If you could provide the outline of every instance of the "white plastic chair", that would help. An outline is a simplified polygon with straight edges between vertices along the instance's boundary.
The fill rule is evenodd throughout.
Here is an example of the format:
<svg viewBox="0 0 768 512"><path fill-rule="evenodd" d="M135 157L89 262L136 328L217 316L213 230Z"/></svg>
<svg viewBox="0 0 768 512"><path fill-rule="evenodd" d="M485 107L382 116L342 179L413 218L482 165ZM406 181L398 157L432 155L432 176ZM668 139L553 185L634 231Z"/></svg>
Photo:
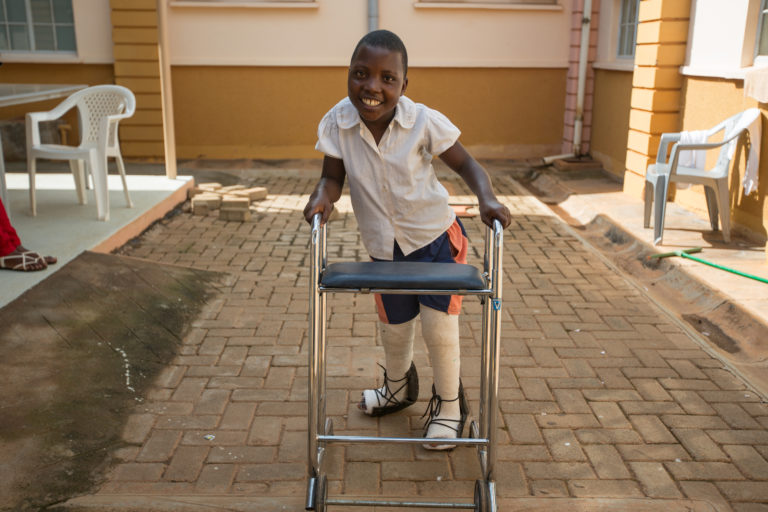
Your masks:
<svg viewBox="0 0 768 512"><path fill-rule="evenodd" d="M693 144L680 143L682 133L662 133L655 164L649 165L646 174L644 210L644 227L649 229L652 204L654 203L654 246L662 243L667 194L670 181L704 185L707 207L713 231L718 231L718 212L722 226L723 238L726 243L730 242L730 204L728 180L731 159L734 153L733 147L752 122L760 116L760 109L752 108L730 117L705 132L708 140L720 131L724 133L722 141ZM714 167L708 170L678 165L681 150L710 150L720 148L718 159ZM673 143L668 161L666 158L669 143ZM760 140L749 143L760 144Z"/></svg>
<svg viewBox="0 0 768 512"><path fill-rule="evenodd" d="M99 220L109 221L109 198L107 182L107 157L114 157L121 177L128 208L133 206L127 187L124 163L120 152L118 136L118 124L121 119L131 117L135 111L135 97L129 89L116 85L100 85L87 88L74 93L49 112L28 113L26 117L27 157L29 172L30 201L32 216L36 215L35 181L36 159L68 160L74 177L79 203L86 204L86 170L92 176ZM60 118L75 106L78 110L80 137L80 145L75 147L53 144L41 144L39 123Z"/></svg>

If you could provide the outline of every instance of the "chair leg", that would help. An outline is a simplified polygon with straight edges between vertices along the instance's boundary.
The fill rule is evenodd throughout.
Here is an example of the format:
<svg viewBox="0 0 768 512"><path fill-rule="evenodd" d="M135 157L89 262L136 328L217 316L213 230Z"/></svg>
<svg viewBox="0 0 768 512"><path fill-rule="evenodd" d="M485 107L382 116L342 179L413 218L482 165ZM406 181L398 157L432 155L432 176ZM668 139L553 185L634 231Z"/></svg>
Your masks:
<svg viewBox="0 0 768 512"><path fill-rule="evenodd" d="M79 204L83 205L87 204L87 195L85 191L85 172L84 170L85 166L83 160L70 160L69 163L70 167L75 183Z"/></svg>
<svg viewBox="0 0 768 512"><path fill-rule="evenodd" d="M668 182L668 177L660 175L657 178L654 189L655 196L654 201L654 245L658 245L662 243L666 204L667 200Z"/></svg>
<svg viewBox="0 0 768 512"><path fill-rule="evenodd" d="M715 196L716 196L720 214L721 226L722 226L723 238L726 243L730 243L730 198L727 180L718 180L716 183L717 188Z"/></svg>
<svg viewBox="0 0 768 512"><path fill-rule="evenodd" d="M718 200L716 195L716 191L708 185L704 185L705 195L707 206L711 227L713 231L718 231L718 214Z"/></svg>
<svg viewBox="0 0 768 512"><path fill-rule="evenodd" d="M653 203L654 189L655 189L654 185L650 180L646 180L645 184L644 199L644 228L649 228L650 224L651 212Z"/></svg>
<svg viewBox="0 0 768 512"><path fill-rule="evenodd" d="M36 175L36 158L28 156L29 185L30 209L32 216L36 216L36 195L35 191Z"/></svg>
<svg viewBox="0 0 768 512"><path fill-rule="evenodd" d="M89 155L89 161L88 166L93 179L94 190L97 206L98 219L104 221L109 221L109 196L108 183L106 169L106 157L95 150L92 150Z"/></svg>
<svg viewBox="0 0 768 512"><path fill-rule="evenodd" d="M125 168L123 160L120 154L117 154L115 157L117 167L121 177L125 197L128 208L132 208L133 204L130 197L127 185L127 182Z"/></svg>

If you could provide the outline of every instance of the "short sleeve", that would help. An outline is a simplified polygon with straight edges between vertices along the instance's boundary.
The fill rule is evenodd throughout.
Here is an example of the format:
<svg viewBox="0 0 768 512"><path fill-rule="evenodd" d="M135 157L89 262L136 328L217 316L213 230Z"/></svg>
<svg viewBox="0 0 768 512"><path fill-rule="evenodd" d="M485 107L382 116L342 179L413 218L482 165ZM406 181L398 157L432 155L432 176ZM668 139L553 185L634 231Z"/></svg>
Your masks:
<svg viewBox="0 0 768 512"><path fill-rule="evenodd" d="M428 117L427 127L427 131L429 139L429 146L428 151L433 155L438 156L443 153L455 144L461 133L459 129L443 114L433 109L428 109L427 113Z"/></svg>
<svg viewBox="0 0 768 512"><path fill-rule="evenodd" d="M327 155L338 159L342 158L339 140L339 128L336 119L336 108L333 108L326 114L320 122L318 128L318 140L316 144L315 149L322 152Z"/></svg>

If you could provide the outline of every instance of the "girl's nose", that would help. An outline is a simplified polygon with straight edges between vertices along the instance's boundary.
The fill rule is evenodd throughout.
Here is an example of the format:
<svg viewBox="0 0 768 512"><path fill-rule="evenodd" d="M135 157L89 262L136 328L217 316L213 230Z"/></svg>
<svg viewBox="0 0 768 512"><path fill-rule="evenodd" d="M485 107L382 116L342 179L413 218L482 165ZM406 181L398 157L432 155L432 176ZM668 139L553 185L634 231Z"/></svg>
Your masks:
<svg viewBox="0 0 768 512"><path fill-rule="evenodd" d="M381 82L378 78L374 77L369 77L369 78L365 83L365 87L367 90L374 91L379 91L381 88Z"/></svg>

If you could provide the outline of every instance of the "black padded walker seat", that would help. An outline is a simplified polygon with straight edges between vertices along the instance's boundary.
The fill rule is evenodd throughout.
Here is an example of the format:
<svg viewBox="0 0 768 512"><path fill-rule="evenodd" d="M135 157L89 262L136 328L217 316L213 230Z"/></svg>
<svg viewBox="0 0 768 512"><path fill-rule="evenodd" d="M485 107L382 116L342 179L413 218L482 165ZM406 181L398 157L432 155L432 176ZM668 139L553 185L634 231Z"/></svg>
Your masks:
<svg viewBox="0 0 768 512"><path fill-rule="evenodd" d="M455 263L393 262L339 262L328 265L322 275L320 284L323 288L366 289L439 290L482 290L486 288L485 282L478 268L472 265Z"/></svg>

